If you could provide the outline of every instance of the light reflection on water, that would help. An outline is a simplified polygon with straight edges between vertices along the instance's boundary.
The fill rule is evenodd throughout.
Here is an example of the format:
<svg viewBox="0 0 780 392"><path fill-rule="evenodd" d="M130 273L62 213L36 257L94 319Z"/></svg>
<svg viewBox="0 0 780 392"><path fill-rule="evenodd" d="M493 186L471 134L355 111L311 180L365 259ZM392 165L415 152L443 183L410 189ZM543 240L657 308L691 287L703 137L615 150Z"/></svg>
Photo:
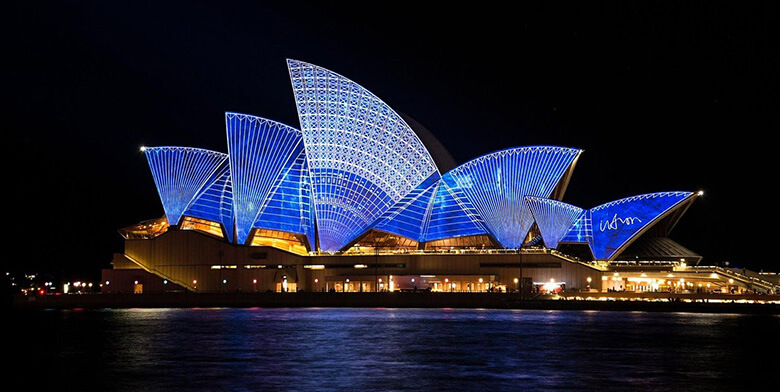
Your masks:
<svg viewBox="0 0 780 392"><path fill-rule="evenodd" d="M673 390L740 390L763 379L770 380L780 366L780 317L768 316L626 312L420 309L322 309L148 309L14 313L14 335L27 345L21 356L47 376L40 380L69 390L96 386L110 390L204 390L208 391L275 390L553 390Z"/></svg>

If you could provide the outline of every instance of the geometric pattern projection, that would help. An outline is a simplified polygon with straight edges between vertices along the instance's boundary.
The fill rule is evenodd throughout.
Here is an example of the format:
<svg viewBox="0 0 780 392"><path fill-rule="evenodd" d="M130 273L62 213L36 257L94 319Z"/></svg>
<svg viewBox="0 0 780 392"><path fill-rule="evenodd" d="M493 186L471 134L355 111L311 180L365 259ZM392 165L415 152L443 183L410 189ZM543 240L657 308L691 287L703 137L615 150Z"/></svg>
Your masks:
<svg viewBox="0 0 780 392"><path fill-rule="evenodd" d="M306 235L309 245L309 249L313 249L314 241L314 220L312 216L308 170L306 163L305 151L301 150L294 162L277 180L252 227L282 231Z"/></svg>
<svg viewBox="0 0 780 392"><path fill-rule="evenodd" d="M177 225L183 213L188 207L193 199L214 175L215 171L228 159L226 154L203 149L182 147L146 147L144 151L147 159L168 221L170 225Z"/></svg>
<svg viewBox="0 0 780 392"><path fill-rule="evenodd" d="M292 84L310 171L320 247L326 251L337 251L371 226L376 220L438 170L430 154L415 133L403 119L385 103L357 83L324 68L296 60L288 60L287 64Z"/></svg>
<svg viewBox="0 0 780 392"><path fill-rule="evenodd" d="M429 216L429 209L431 200L436 189L436 183L439 178L438 173L434 173L429 179L423 182L418 188L411 192L382 215L373 227L378 230L400 235L414 240L419 242L423 241L423 231L425 219Z"/></svg>
<svg viewBox="0 0 780 392"><path fill-rule="evenodd" d="M488 230L484 227L484 223L475 209L458 188L450 173L446 173L439 182L431 208L430 216L424 229L425 234L424 241L431 241L440 239L474 235L488 234Z"/></svg>
<svg viewBox="0 0 780 392"><path fill-rule="evenodd" d="M559 240L559 243L586 244L590 245L592 248L593 240L593 235L591 218L591 214L590 210L584 210L576 219L561 240Z"/></svg>
<svg viewBox="0 0 780 392"><path fill-rule="evenodd" d="M229 112L225 114L231 177L233 188L233 202L237 242L241 244L245 243L259 214L267 202L274 185L279 183L278 178L288 171L303 149L300 131L286 125L259 117Z"/></svg>
<svg viewBox="0 0 780 392"><path fill-rule="evenodd" d="M593 238L592 251L596 259L610 260L621 251L624 246L641 232L644 228L649 227L670 210L685 204L683 202L695 194L691 192L662 192L635 196L618 200L601 205L590 210L592 223Z"/></svg>
<svg viewBox="0 0 780 392"><path fill-rule="evenodd" d="M568 230L583 211L583 209L560 201L550 199L534 197L526 197L525 200L541 233L542 238L547 248L555 249Z"/></svg>
<svg viewBox="0 0 780 392"><path fill-rule="evenodd" d="M213 180L209 180L207 186L195 198L189 207L182 215L209 220L221 223L224 228L227 240L232 242L233 236L233 216L232 193L232 187L230 179L229 162L226 160L215 173Z"/></svg>
<svg viewBox="0 0 780 392"><path fill-rule="evenodd" d="M529 196L548 198L581 152L579 149L547 146L534 146L503 150L482 156L457 167L449 172L455 180L458 186L474 206L495 238L506 248L517 248L521 246L525 237L533 223L533 217L530 210L524 206L524 197Z"/></svg>

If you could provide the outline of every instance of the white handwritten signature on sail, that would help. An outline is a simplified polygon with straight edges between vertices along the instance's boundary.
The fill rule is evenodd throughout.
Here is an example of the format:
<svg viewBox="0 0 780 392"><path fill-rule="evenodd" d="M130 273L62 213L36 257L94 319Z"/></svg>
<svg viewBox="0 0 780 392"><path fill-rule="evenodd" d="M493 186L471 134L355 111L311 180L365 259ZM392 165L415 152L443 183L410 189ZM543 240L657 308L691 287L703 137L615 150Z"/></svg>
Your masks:
<svg viewBox="0 0 780 392"><path fill-rule="evenodd" d="M604 232L606 230L618 230L619 224L632 225L636 222L642 223L642 220L637 217L630 217L620 218L616 213L611 220L604 221L600 219L599 227L601 232Z"/></svg>

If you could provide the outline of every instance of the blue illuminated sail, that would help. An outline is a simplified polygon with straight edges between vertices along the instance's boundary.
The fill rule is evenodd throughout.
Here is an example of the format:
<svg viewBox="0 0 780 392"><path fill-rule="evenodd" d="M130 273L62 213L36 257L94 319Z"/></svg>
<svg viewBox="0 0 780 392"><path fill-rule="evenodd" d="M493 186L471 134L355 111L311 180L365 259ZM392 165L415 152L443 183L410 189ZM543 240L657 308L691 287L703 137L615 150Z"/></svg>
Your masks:
<svg viewBox="0 0 780 392"><path fill-rule="evenodd" d="M147 158L169 225L178 225L183 212L187 209L195 197L214 175L214 174L228 158L226 154L203 149L183 147L148 147L143 149Z"/></svg>
<svg viewBox="0 0 780 392"><path fill-rule="evenodd" d="M418 188L411 192L382 215L374 226L375 229L404 236L419 242L423 242L423 228L426 220L430 214L431 201L435 192L437 183L439 178L438 173L434 173L429 179L423 182Z"/></svg>
<svg viewBox="0 0 780 392"><path fill-rule="evenodd" d="M563 237L558 243L587 244L592 247L593 241L593 234L591 216L590 210L584 210L576 219Z"/></svg>
<svg viewBox="0 0 780 392"><path fill-rule="evenodd" d="M590 210L593 227L593 238L592 251L596 259L610 260L621 251L631 241L639 236L645 229L650 227L663 217L668 212L682 205L684 201L689 200L695 195L691 192L661 192L634 196L614 201L595 207Z"/></svg>
<svg viewBox="0 0 780 392"><path fill-rule="evenodd" d="M546 246L553 249L557 247L559 242L564 236L575 221L582 213L584 209L559 201L550 199L534 197L525 197L526 204L532 213L534 220L539 228L543 240Z"/></svg>
<svg viewBox="0 0 780 392"><path fill-rule="evenodd" d="M451 175L447 172L440 181L435 195L429 220L426 229L425 241L430 241L447 238L474 235L479 235L488 233L481 218L474 207L460 190Z"/></svg>
<svg viewBox="0 0 780 392"><path fill-rule="evenodd" d="M300 155L303 148L300 131L289 126L260 117L230 112L225 114L231 177L233 188L233 202L237 242L245 243L261 211L269 201L269 195L280 182L276 180L285 173Z"/></svg>
<svg viewBox="0 0 780 392"><path fill-rule="evenodd" d="M327 69L296 60L287 60L288 68L292 84L308 161L320 248L326 251L337 251L368 229L376 220L438 170L432 158L418 137L405 121L386 104L370 92L356 83Z"/></svg>
<svg viewBox="0 0 780 392"><path fill-rule="evenodd" d="M474 206L490 232L505 248L516 248L520 247L533 222L532 214L524 205L524 197L531 196L548 198L575 161L582 150L569 148L545 146L533 146L508 149L488 154L456 167L449 172L456 183L458 188Z"/></svg>
<svg viewBox="0 0 780 392"><path fill-rule="evenodd" d="M302 149L294 162L277 178L271 192L258 215L252 227L276 230L306 235L311 250L313 249L314 241L314 222L311 209L310 190L308 172L305 153Z"/></svg>
<svg viewBox="0 0 780 392"><path fill-rule="evenodd" d="M230 178L229 162L225 160L205 187L195 198L183 215L199 218L221 223L225 231L226 239L231 242L233 241L233 225L232 185Z"/></svg>

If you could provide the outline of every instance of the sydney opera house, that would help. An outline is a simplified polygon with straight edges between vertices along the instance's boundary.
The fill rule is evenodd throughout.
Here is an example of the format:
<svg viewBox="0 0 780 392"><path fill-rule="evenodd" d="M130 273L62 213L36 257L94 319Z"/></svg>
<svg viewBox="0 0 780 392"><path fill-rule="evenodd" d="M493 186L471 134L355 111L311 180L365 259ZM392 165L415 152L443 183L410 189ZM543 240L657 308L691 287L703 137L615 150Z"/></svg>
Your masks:
<svg viewBox="0 0 780 392"><path fill-rule="evenodd" d="M702 257L667 237L700 192L668 191L625 197L596 206L576 206L562 202L582 149L552 146L514 147L490 153L458 165L439 141L418 122L394 110L362 86L328 69L296 60L286 60L300 121L296 127L248 114L225 113L227 153L188 147L143 147L165 216L119 230L125 239L125 253L114 256L113 269L104 270L104 291L161 291L172 288L193 291L312 291L345 292L374 291L435 291L690 290L692 282L709 287L727 286L727 281L713 273L694 280L681 279Z"/></svg>

